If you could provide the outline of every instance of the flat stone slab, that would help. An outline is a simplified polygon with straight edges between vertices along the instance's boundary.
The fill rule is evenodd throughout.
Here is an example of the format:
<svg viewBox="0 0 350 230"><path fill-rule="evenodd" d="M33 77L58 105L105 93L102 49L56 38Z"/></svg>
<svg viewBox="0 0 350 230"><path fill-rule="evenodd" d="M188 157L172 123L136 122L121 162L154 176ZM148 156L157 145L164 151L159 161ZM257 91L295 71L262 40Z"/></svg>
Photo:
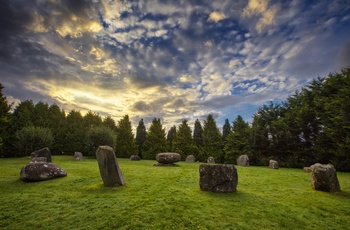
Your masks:
<svg viewBox="0 0 350 230"><path fill-rule="evenodd" d="M237 170L234 165L228 164L201 164L199 168L200 178L200 189L206 191L221 193L235 192L238 182L238 177Z"/></svg>
<svg viewBox="0 0 350 230"><path fill-rule="evenodd" d="M165 153L159 153L156 155L156 159L158 163L165 164L172 164L181 160L181 155L178 153L167 152Z"/></svg>
<svg viewBox="0 0 350 230"><path fill-rule="evenodd" d="M44 181L47 180L63 177L67 176L67 173L57 165L52 163L44 162L31 162L22 168L20 175L21 180L28 182Z"/></svg>
<svg viewBox="0 0 350 230"><path fill-rule="evenodd" d="M125 185L125 181L122 172L120 168L114 151L112 147L108 146L99 146L95 154L98 162L101 177L105 186L114 186Z"/></svg>

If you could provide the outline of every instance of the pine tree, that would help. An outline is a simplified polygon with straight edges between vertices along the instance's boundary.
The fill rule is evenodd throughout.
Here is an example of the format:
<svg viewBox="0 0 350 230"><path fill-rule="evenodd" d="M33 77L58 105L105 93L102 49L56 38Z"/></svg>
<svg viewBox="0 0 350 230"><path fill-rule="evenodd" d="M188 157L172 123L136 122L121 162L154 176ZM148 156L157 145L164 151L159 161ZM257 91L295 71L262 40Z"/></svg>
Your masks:
<svg viewBox="0 0 350 230"><path fill-rule="evenodd" d="M168 150L169 152L172 151L173 147L173 140L176 134L177 130L176 131L176 126L174 126L176 125L172 126L168 132L167 137Z"/></svg>
<svg viewBox="0 0 350 230"><path fill-rule="evenodd" d="M89 112L85 114L84 119L84 125L86 129L87 130L88 130L93 127L100 127L102 124L102 119L100 115L96 113L91 112L93 111L87 111Z"/></svg>
<svg viewBox="0 0 350 230"><path fill-rule="evenodd" d="M31 114L31 118L32 122L35 127L45 127L45 128L49 126L49 108L48 104L40 101L35 105L33 110Z"/></svg>
<svg viewBox="0 0 350 230"><path fill-rule="evenodd" d="M223 128L223 133L222 138L224 142L225 142L228 135L231 131L231 126L228 119L225 119L225 122Z"/></svg>
<svg viewBox="0 0 350 230"><path fill-rule="evenodd" d="M194 125L193 137L195 144L198 148L202 145L203 141L202 143L202 137L203 129L201 124L199 120L197 118Z"/></svg>
<svg viewBox="0 0 350 230"><path fill-rule="evenodd" d="M201 161L204 161L210 156L214 157L216 163L223 163L224 161L224 156L223 147L222 136L220 132L212 115L210 115L212 114L208 115L207 120L204 122L204 126L202 136L203 143L200 149L200 157L199 157Z"/></svg>
<svg viewBox="0 0 350 230"><path fill-rule="evenodd" d="M2 90L4 88L0 82L0 153L2 156L3 152L3 144L9 137L7 131L10 125L10 115L11 117L10 111L12 106L11 104L9 105L5 96L3 95Z"/></svg>
<svg viewBox="0 0 350 230"><path fill-rule="evenodd" d="M233 125L232 129L228 135L227 138L224 149L225 151L225 162L231 164L235 164L238 157L245 154L251 157L251 150L250 135L251 133L249 124L243 120L243 118L239 115L234 122Z"/></svg>
<svg viewBox="0 0 350 230"><path fill-rule="evenodd" d="M109 128L114 131L118 130L117 129L116 124L114 120L111 116L107 116L103 119L102 124L102 125Z"/></svg>
<svg viewBox="0 0 350 230"><path fill-rule="evenodd" d="M149 131L147 132L146 139L143 145L143 158L146 159L150 159L154 160L156 155L156 154L167 151L167 147L165 130L162 127L162 123L161 125L160 119L154 118L152 121Z"/></svg>
<svg viewBox="0 0 350 230"><path fill-rule="evenodd" d="M50 150L52 154L62 154L64 147L64 146L68 144L65 142L66 138L66 115L64 111L59 108L56 104L49 106L48 116L48 120L47 122L48 126L52 132L54 140L54 142L51 149Z"/></svg>
<svg viewBox="0 0 350 230"><path fill-rule="evenodd" d="M138 153L137 147L132 130L131 123L128 115L125 115L119 122L118 120L117 130L116 151L116 156L119 157L124 158L128 158L132 155L134 155Z"/></svg>
<svg viewBox="0 0 350 230"><path fill-rule="evenodd" d="M72 154L75 152L89 152L89 150L91 146L86 146L84 142L86 138L85 134L87 133L87 129L84 126L84 119L80 112L80 111L73 110L68 113L68 114L66 118L66 128L65 126L66 133L65 140L66 146L64 146L63 150L63 154Z"/></svg>
<svg viewBox="0 0 350 230"><path fill-rule="evenodd" d="M146 128L144 124L143 120L142 118L139 122L136 133L136 142L138 149L138 154L142 159L142 152L144 141L145 143L147 133Z"/></svg>
<svg viewBox="0 0 350 230"><path fill-rule="evenodd" d="M186 156L191 155L197 156L197 148L195 145L194 140L192 136L192 132L190 128L187 123L187 120L183 120L178 129L175 135L173 142L173 146L172 151L180 154L183 161L184 159L185 161Z"/></svg>

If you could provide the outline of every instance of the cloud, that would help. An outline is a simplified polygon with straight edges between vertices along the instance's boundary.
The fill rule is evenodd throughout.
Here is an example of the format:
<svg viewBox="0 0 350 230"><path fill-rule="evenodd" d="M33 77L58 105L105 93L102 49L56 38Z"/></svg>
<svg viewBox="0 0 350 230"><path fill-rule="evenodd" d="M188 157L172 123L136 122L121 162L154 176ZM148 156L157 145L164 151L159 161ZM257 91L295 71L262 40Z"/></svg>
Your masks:
<svg viewBox="0 0 350 230"><path fill-rule="evenodd" d="M225 19L226 17L227 16L223 13L214 11L215 12L210 13L208 20L208 21L212 21L217 23L218 22Z"/></svg>

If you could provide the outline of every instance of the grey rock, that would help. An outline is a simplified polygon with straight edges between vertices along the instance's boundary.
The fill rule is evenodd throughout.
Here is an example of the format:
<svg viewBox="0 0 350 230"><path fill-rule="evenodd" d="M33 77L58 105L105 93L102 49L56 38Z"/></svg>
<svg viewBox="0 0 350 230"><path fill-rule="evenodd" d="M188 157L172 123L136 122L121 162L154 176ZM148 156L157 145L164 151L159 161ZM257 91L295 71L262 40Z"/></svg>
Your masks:
<svg viewBox="0 0 350 230"><path fill-rule="evenodd" d="M80 152L75 152L74 155L74 160L79 161L83 160L83 154Z"/></svg>
<svg viewBox="0 0 350 230"><path fill-rule="evenodd" d="M139 161L142 159L137 155L131 155L130 158L130 160L135 161Z"/></svg>
<svg viewBox="0 0 350 230"><path fill-rule="evenodd" d="M165 153L159 153L156 155L156 159L158 163L165 164L172 164L181 160L181 155L178 153L167 152Z"/></svg>
<svg viewBox="0 0 350 230"><path fill-rule="evenodd" d="M96 152L96 156L98 163L101 177L105 186L114 186L125 185L125 181L121 170L118 163L114 150L109 146L99 146L99 147Z"/></svg>
<svg viewBox="0 0 350 230"><path fill-rule="evenodd" d="M32 158L30 163L41 162L47 162L47 158L45 157L34 157L36 158Z"/></svg>
<svg viewBox="0 0 350 230"><path fill-rule="evenodd" d="M303 167L303 171L307 173L310 173L311 171L311 167Z"/></svg>
<svg viewBox="0 0 350 230"><path fill-rule="evenodd" d="M249 157L246 155L240 155L237 160L237 165L242 166L249 166Z"/></svg>
<svg viewBox="0 0 350 230"><path fill-rule="evenodd" d="M39 150L37 150L31 153L31 157L32 159L38 157L46 157L47 161L48 162L52 162L51 153L49 149L50 148L45 147L47 148L43 148Z"/></svg>
<svg viewBox="0 0 350 230"><path fill-rule="evenodd" d="M21 180L28 182L32 182L48 180L67 176L67 173L57 165L52 163L44 162L31 162L22 168L20 175Z"/></svg>
<svg viewBox="0 0 350 230"><path fill-rule="evenodd" d="M207 163L213 163L214 164L215 163L215 159L213 157L209 156L207 160Z"/></svg>
<svg viewBox="0 0 350 230"><path fill-rule="evenodd" d="M185 160L185 162L194 163L195 162L195 158L194 155L188 155Z"/></svg>
<svg viewBox="0 0 350 230"><path fill-rule="evenodd" d="M272 160L272 158L269 162L269 168L274 169L278 169L279 168L279 164L278 161Z"/></svg>
<svg viewBox="0 0 350 230"><path fill-rule="evenodd" d="M310 167L311 169L311 174L310 172L311 180L311 185L313 189L328 192L335 192L340 191L340 186L334 166L331 164L322 164L316 163Z"/></svg>
<svg viewBox="0 0 350 230"><path fill-rule="evenodd" d="M200 178L200 189L205 191L209 191L221 193L225 193L232 192L236 191L236 189L238 182L238 177L237 170L234 165L228 164L201 164L199 168Z"/></svg>

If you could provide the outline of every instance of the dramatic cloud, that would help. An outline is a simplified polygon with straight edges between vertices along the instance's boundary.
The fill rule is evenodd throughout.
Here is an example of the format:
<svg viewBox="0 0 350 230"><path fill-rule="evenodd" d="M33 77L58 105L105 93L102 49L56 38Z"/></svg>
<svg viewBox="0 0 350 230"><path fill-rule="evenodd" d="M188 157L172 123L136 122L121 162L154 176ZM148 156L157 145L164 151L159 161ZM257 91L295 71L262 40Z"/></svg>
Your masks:
<svg viewBox="0 0 350 230"><path fill-rule="evenodd" d="M0 81L5 87L4 92L9 101L17 103L21 100L31 99L35 102L41 101L57 104L66 110L77 109L83 112L92 110L104 116L110 115L117 120L128 113L135 126L142 117L146 123L159 116L166 127L178 124L183 119L189 119L189 125L197 118L204 119L211 112L221 125L227 117L232 121L240 114L249 121L258 107L271 100L281 101L313 78L326 75L349 65L350 35L348 31L350 24L350 4L346 1L318 1L314 2L296 1L281 2L273 0L226 1L128 1L108 0L92 1L78 0L34 1L4 0L0 10Z"/></svg>

